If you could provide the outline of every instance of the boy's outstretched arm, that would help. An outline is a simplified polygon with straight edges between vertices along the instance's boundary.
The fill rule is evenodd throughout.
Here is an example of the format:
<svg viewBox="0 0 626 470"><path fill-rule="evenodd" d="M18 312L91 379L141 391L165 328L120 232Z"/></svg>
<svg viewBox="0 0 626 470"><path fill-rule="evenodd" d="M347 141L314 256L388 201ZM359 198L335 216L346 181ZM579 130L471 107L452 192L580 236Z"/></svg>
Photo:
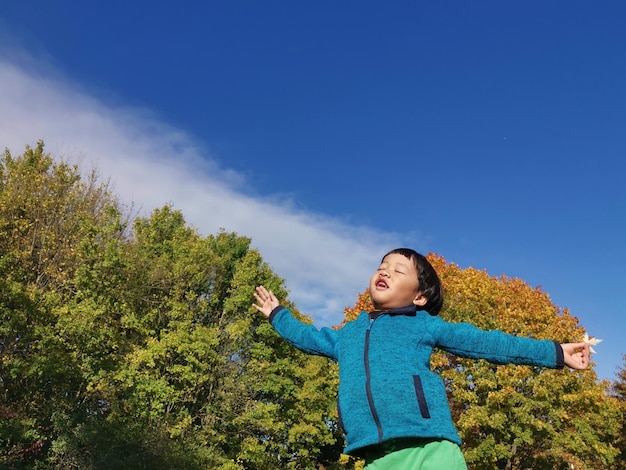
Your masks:
<svg viewBox="0 0 626 470"><path fill-rule="evenodd" d="M583 342L579 343L567 343L561 344L563 351L565 365L573 369L580 370L584 370L589 366L590 360L590 349L589 344Z"/></svg>
<svg viewBox="0 0 626 470"><path fill-rule="evenodd" d="M255 301L252 305L257 310L267 317L277 333L294 346L307 353L325 356L336 360L335 344L340 332L326 327L319 330L312 324L304 323L294 317L288 309L282 307L279 301L274 294L263 286L257 286L254 295Z"/></svg>
<svg viewBox="0 0 626 470"><path fill-rule="evenodd" d="M265 316L269 318L270 315L273 309L279 306L280 303L273 293L272 291L268 291L264 286L257 286L255 294L254 292L254 297L257 303L253 304L254 309L255 308Z"/></svg>

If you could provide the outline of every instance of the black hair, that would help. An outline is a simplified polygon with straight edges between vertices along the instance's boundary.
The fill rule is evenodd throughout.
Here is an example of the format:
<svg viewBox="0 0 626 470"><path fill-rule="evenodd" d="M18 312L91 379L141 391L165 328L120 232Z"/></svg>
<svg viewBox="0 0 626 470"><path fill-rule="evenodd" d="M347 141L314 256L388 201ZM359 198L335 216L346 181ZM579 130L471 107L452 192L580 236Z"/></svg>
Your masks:
<svg viewBox="0 0 626 470"><path fill-rule="evenodd" d="M444 296L442 284L435 270L429 261L422 255L412 249L406 248L397 248L387 253L383 258L383 261L389 254L400 254L413 262L417 270L418 274L419 289L422 294L428 300L424 306L418 306L418 310L424 310L434 316L438 315L442 308Z"/></svg>

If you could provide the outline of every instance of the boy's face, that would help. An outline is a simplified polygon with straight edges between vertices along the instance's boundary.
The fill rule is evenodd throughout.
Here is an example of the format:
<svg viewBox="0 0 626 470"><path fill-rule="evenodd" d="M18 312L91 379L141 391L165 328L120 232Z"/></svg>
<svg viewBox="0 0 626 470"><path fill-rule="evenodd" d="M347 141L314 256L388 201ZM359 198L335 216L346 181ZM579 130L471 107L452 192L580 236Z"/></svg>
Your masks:
<svg viewBox="0 0 626 470"><path fill-rule="evenodd" d="M378 310L387 310L406 306L412 303L419 306L426 305L427 299L420 293L417 268L411 260L400 254L392 253L385 257L379 267L370 280L370 294L374 307Z"/></svg>

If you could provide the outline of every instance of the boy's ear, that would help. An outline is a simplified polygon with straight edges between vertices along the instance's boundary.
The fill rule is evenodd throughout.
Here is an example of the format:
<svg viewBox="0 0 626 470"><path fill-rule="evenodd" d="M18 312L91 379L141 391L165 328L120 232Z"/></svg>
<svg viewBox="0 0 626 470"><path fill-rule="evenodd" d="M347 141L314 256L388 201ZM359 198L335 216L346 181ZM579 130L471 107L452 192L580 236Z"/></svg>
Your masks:
<svg viewBox="0 0 626 470"><path fill-rule="evenodd" d="M417 306L423 307L428 301L427 297L426 297L421 293L423 292L418 292L414 299L413 300L413 304Z"/></svg>

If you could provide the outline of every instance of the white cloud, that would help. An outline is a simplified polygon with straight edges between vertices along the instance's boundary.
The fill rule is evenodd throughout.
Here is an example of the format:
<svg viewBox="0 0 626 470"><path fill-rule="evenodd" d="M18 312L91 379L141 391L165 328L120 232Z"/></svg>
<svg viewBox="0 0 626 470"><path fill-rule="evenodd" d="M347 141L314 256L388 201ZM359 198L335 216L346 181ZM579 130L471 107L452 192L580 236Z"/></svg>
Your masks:
<svg viewBox="0 0 626 470"><path fill-rule="evenodd" d="M291 298L299 308L313 317L319 325L337 324L341 321L344 308L353 304L357 294L366 288L369 277L385 250L400 245L397 235L351 225L324 215L298 210L290 200L274 195L263 198L252 197L239 189L245 187L243 176L222 167L191 136L160 121L149 111L116 106L89 94L53 70L33 67L32 57L15 61L15 53L11 60L0 58L0 146L9 148L13 154L20 154L26 145L33 145L41 138L46 144L46 149L54 155L96 167L101 177L110 179L117 195L127 204L133 203L145 213L169 203L182 212L188 222L205 235L216 232L221 228L249 237L278 275L284 278Z"/></svg>

